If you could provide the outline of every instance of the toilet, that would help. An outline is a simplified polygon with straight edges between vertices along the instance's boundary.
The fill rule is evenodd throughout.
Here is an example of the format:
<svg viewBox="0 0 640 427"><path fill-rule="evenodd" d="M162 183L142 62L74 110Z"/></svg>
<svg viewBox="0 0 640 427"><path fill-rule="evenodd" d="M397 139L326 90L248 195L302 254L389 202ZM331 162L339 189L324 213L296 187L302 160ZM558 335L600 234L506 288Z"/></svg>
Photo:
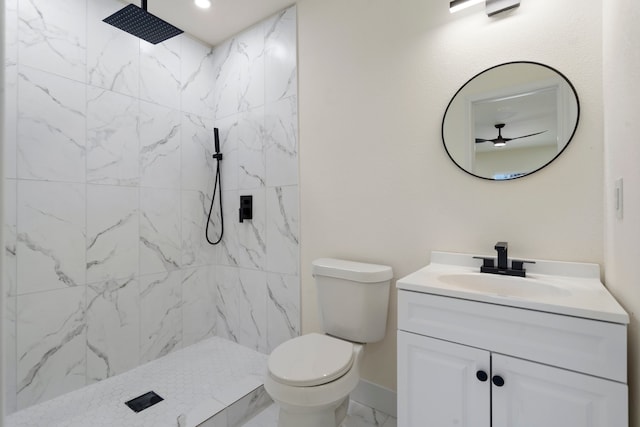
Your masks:
<svg viewBox="0 0 640 427"><path fill-rule="evenodd" d="M325 334L309 333L285 342L272 351L268 363L268 372L264 386L267 392L280 407L278 427L338 427L347 415L349 396L360 380L360 368L364 353L364 344L380 341L385 337L390 283L393 276L392 267L322 257L312 263L312 273L316 282L321 325Z"/></svg>

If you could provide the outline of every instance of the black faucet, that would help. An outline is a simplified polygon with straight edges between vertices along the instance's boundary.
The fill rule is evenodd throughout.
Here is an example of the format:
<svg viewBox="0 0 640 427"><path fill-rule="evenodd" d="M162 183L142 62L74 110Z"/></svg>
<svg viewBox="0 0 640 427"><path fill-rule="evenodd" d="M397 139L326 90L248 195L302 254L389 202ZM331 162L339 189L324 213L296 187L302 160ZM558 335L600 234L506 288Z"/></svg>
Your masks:
<svg viewBox="0 0 640 427"><path fill-rule="evenodd" d="M497 242L494 248L497 252L497 265L498 269L508 269L508 242Z"/></svg>
<svg viewBox="0 0 640 427"><path fill-rule="evenodd" d="M522 277L526 277L526 269L522 268L524 263L535 263L534 261L518 260L512 260L510 268L508 264L508 242L501 241L496 243L494 248L497 252L497 267L493 258L475 257L483 260L483 264L479 270L483 273L487 273Z"/></svg>

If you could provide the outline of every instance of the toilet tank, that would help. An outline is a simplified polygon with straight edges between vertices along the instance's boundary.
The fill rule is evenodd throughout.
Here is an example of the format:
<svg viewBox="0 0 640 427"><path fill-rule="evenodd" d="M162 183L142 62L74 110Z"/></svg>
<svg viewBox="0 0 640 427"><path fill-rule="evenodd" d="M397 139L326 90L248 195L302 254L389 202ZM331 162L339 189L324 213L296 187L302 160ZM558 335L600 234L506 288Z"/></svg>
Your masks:
<svg viewBox="0 0 640 427"><path fill-rule="evenodd" d="M324 332L333 336L355 342L364 343L376 342L381 340L385 337L387 319L390 283L393 276L392 268L388 266L328 258L313 260L312 267L312 273L316 281L320 318Z"/></svg>

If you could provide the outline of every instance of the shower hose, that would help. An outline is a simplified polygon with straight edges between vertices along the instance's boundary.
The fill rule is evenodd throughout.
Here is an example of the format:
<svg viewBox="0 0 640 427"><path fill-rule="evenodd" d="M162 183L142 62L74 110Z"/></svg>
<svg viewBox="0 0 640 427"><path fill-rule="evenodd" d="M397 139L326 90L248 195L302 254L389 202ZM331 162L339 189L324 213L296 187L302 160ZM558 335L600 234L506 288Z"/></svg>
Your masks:
<svg viewBox="0 0 640 427"><path fill-rule="evenodd" d="M214 128L215 153L212 157L216 160L216 170L214 187L211 199L211 203L206 224L205 235L207 242L212 245L216 245L220 243L222 239L224 231L222 196L222 190L220 168L220 163L222 159L222 155L220 152L218 130L218 128ZM221 228L219 237L216 241L212 241L209 237L209 228L211 221L211 217L216 196L216 191L218 192L220 211L220 226Z"/></svg>

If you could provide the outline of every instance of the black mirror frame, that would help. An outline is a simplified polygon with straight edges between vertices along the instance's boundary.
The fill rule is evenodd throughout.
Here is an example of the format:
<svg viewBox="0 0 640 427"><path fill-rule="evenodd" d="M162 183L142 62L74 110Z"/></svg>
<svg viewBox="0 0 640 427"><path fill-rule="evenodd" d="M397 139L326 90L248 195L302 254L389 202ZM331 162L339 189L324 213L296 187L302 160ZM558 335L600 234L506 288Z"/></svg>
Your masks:
<svg viewBox="0 0 640 427"><path fill-rule="evenodd" d="M482 71L473 76L463 85L458 89L449 102L443 116L441 128L441 137L445 151L453 163L460 169L466 173L474 177L490 181L510 181L528 176L548 166L564 152L576 133L580 119L580 115L581 111L579 98L576 89L569 79L562 73L551 66L533 61L512 61L493 66ZM551 159L543 165L525 174L502 180L495 179L476 175L462 167L456 162L447 148L446 141L444 135L444 127L447 114L451 105L458 95L468 84L481 75L496 68L513 64L530 64L544 67L556 73L566 81L570 87L575 97L577 111L576 122L573 130L564 147Z"/></svg>

